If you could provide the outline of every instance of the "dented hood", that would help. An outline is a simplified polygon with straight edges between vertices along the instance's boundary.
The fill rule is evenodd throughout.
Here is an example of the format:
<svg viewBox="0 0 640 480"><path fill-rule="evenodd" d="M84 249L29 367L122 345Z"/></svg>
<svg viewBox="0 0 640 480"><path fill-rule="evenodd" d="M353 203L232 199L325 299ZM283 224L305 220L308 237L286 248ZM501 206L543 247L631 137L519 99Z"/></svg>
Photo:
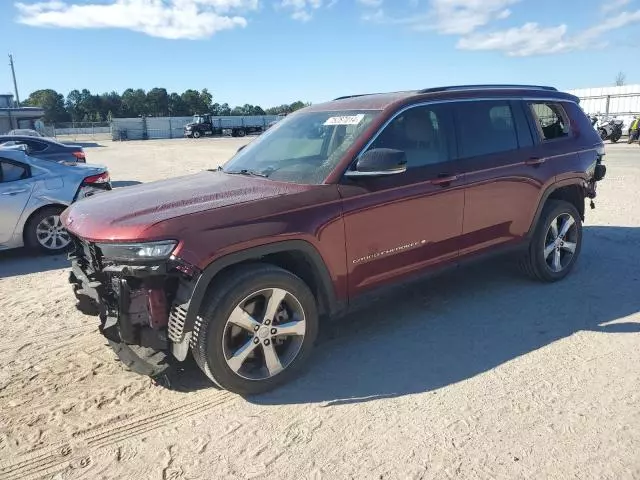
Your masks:
<svg viewBox="0 0 640 480"><path fill-rule="evenodd" d="M79 237L90 240L107 241L135 240L146 238L145 232L158 223L200 212L247 204L274 197L306 191L310 186L281 183L262 178L237 175L231 175L216 171L205 171L197 174L118 189L78 201L67 209L62 216L63 223L69 231ZM218 217L212 215L211 222L216 223ZM208 228L216 226L209 223Z"/></svg>

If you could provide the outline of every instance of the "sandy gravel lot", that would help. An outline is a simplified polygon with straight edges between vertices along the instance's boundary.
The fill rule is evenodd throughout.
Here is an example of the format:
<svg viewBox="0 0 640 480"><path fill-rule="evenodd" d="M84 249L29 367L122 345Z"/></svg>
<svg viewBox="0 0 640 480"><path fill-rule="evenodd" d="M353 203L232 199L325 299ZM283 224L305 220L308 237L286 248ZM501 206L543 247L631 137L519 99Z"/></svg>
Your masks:
<svg viewBox="0 0 640 480"><path fill-rule="evenodd" d="M479 264L393 292L325 329L309 370L302 378L269 395L247 399L213 389L191 362L168 389L124 370L97 331L97 320L75 311L64 258L32 258L21 252L0 255L0 479L12 480L36 478L72 479L216 479L220 478L345 479L541 478L640 479L640 149L636 146L608 146L608 178L601 186L596 210L588 212L582 255L573 275L557 285L539 285L521 277L508 262ZM218 166L247 140L203 139L117 143L105 141L87 151L89 161L108 165L117 188Z"/></svg>

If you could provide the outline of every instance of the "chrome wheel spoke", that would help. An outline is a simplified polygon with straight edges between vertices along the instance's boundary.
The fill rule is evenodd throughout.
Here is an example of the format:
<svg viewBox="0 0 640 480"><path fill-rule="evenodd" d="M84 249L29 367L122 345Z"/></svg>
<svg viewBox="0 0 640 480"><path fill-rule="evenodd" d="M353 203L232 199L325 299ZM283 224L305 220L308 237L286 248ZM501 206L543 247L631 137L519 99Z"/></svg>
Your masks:
<svg viewBox="0 0 640 480"><path fill-rule="evenodd" d="M282 365L279 357L272 342L267 345L263 343L263 349L265 362L265 366L268 371L270 376L275 375L284 369Z"/></svg>
<svg viewBox="0 0 640 480"><path fill-rule="evenodd" d="M306 329L306 325L304 321L295 321L293 322L289 322L275 326L276 332L273 336L304 336Z"/></svg>
<svg viewBox="0 0 640 480"><path fill-rule="evenodd" d="M568 215L561 228L559 234L560 237L563 238L565 237L571 227L575 224L575 220L572 216Z"/></svg>
<svg viewBox="0 0 640 480"><path fill-rule="evenodd" d="M251 340L249 340L233 354L231 358L227 359L227 363L232 370L237 373L240 369L249 355L253 352L258 345Z"/></svg>
<svg viewBox="0 0 640 480"><path fill-rule="evenodd" d="M248 331L253 332L262 325L252 317L245 311L239 306L234 309L234 310L229 318L229 322Z"/></svg>
<svg viewBox="0 0 640 480"><path fill-rule="evenodd" d="M574 253L576 249L577 245L577 244L573 242L569 242L565 241L561 246L561 250L562 249L571 253Z"/></svg>
<svg viewBox="0 0 640 480"><path fill-rule="evenodd" d="M279 309L287 294L286 290L278 289L273 289L272 291L266 307L264 316L264 320L272 321L275 317Z"/></svg>
<svg viewBox="0 0 640 480"><path fill-rule="evenodd" d="M554 252L556 248L555 243L550 243L552 244L547 245L544 250L544 258L546 259Z"/></svg>
<svg viewBox="0 0 640 480"><path fill-rule="evenodd" d="M557 272L561 270L562 269L561 262L561 256L560 251L561 250L558 249L554 250L554 253L552 265L553 270Z"/></svg>

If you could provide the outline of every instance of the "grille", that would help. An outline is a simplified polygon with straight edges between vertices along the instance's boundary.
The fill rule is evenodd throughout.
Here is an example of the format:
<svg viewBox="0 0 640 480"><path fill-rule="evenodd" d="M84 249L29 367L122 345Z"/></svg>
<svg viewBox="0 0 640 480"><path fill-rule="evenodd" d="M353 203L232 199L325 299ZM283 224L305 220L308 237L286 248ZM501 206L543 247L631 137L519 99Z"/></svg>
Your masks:
<svg viewBox="0 0 640 480"><path fill-rule="evenodd" d="M169 317L168 330L168 336L171 341L178 343L182 341L183 337L183 333L187 312L185 308L178 304L174 303L172 306Z"/></svg>

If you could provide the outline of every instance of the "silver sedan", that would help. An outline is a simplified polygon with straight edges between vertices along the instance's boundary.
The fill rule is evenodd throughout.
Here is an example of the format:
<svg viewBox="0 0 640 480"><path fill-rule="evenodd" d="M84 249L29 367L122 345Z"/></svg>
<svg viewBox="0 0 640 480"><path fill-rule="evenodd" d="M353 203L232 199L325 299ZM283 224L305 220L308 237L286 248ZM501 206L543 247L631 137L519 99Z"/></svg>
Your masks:
<svg viewBox="0 0 640 480"><path fill-rule="evenodd" d="M0 148L0 250L25 246L49 253L60 253L66 249L71 240L60 221L60 215L71 203L103 191L112 190L108 171L104 166L72 162L57 162L36 158L27 154L23 149L17 147Z"/></svg>

